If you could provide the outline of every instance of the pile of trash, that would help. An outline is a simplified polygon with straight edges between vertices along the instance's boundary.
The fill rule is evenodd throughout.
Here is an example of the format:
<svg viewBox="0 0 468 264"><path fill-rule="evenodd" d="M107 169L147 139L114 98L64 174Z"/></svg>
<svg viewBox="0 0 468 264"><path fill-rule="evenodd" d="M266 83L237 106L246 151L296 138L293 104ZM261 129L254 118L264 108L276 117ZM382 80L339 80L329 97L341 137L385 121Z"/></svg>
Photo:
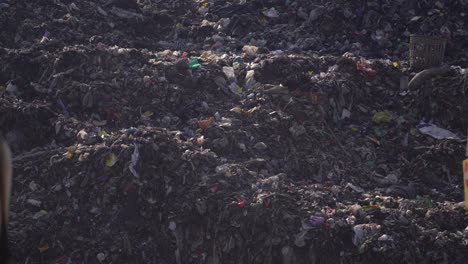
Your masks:
<svg viewBox="0 0 468 264"><path fill-rule="evenodd" d="M268 160L257 158L241 161L227 160L213 151L200 146L201 140L183 141L180 133L159 128L139 127L102 135L96 143L85 142L68 147L50 146L46 148L34 149L15 158L16 172L15 181L22 183L21 191L17 190L11 224L15 251L31 260L43 258L58 262L95 262L96 258L102 262L144 262L161 261L167 263L278 263L337 262L341 260L352 263L370 261L375 257L386 258L389 263L417 261L450 261L462 264L463 252L466 248L466 212L455 202L438 201L429 195L408 198L367 191L353 183L335 185L292 180L287 173L277 173ZM394 175L380 180L385 185L398 177ZM395 191L405 193L405 187L395 187ZM215 121L213 128L221 125Z"/></svg>
<svg viewBox="0 0 468 264"><path fill-rule="evenodd" d="M237 51L245 45L252 45L258 48L259 52L275 51L282 52L331 54L339 55L345 52L352 52L366 57L385 56L389 58L398 58L407 57L409 34L440 35L448 38L447 55L454 60L460 60L460 55L466 53L468 30L465 21L468 15L466 11L468 4L465 0L445 1L440 0L418 1L409 3L405 1L330 1L316 0L312 1L298 0L214 1L144 1L122 0L100 1L46 1L36 2L4 0L0 3L1 46L8 48L21 47L25 48L35 44L52 45L69 45L89 43L102 43L134 48L203 50ZM457 64L467 64L464 56Z"/></svg>
<svg viewBox="0 0 468 264"><path fill-rule="evenodd" d="M366 56L379 56L400 57L405 55L408 49L405 42L411 34L442 35L450 38L449 47L459 50L466 48L467 30L465 21L467 1L418 1L409 3L405 1L293 1L243 1L220 7L215 0L198 10L204 14L207 21L216 23L215 29L224 33L229 36L239 37L242 43L250 43L265 47L271 50L290 50L298 52L318 51L322 54L339 53L350 51ZM222 18L218 21L210 21L218 18Z"/></svg>
<svg viewBox="0 0 468 264"><path fill-rule="evenodd" d="M468 107L466 57L466 26L463 22L465 1L421 1L414 5L396 1L279 1L36 1L0 1L0 130L13 149L15 170L10 229L13 252L21 262L85 263L368 263L378 259L385 263L432 262L461 263L468 254L468 215L464 209L461 162L464 158ZM450 34L446 66L418 74L408 66L408 34Z"/></svg>

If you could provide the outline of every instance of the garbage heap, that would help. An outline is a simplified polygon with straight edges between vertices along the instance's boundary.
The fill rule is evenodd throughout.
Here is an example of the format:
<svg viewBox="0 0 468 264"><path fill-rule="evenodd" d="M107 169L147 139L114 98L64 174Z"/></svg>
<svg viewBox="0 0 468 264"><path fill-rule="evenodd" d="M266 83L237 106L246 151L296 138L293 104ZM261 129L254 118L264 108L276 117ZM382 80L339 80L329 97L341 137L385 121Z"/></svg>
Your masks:
<svg viewBox="0 0 468 264"><path fill-rule="evenodd" d="M4 1L0 2L0 46L0 128L14 152L14 183L10 229L13 252L20 262L81 263L364 263L417 263L438 262L463 263L468 254L468 215L464 209L461 162L464 158L464 141L468 113L466 86L466 42L466 25L461 22L466 1L420 1L413 5L394 0L377 2L311 1L139 1ZM445 25L453 38L444 73L406 85L414 74L405 58L406 33L437 33ZM355 34L366 27L366 33Z"/></svg>
<svg viewBox="0 0 468 264"><path fill-rule="evenodd" d="M2 0L1 5L0 24L2 28L0 46L8 48L27 48L39 43L74 44L103 43L133 48L205 50L210 49L225 51L238 50L247 44L255 45L263 50L341 55L345 52L350 51L366 57L388 57L392 58L407 57L409 34L442 35L448 39L447 55L457 62L466 65L465 56L459 57L466 53L468 31L466 21L468 3L464 0L445 1L439 0L417 1L380 1L360 0L356 1L286 0L224 1L193 1L181 0L168 2L151 0L138 1L128 0L96 1L42 1Z"/></svg>

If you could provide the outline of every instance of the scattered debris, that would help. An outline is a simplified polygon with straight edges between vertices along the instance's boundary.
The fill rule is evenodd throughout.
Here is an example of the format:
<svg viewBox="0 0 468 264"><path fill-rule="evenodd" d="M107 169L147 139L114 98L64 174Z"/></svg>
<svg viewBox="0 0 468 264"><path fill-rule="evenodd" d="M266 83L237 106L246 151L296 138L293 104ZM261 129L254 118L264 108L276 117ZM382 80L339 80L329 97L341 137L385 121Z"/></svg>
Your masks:
<svg viewBox="0 0 468 264"><path fill-rule="evenodd" d="M467 243L467 213L459 203L463 198L460 163L465 155L463 139L468 128L467 60L466 1L308 1L302 0L280 1L39 1L0 1L0 130L13 149L15 171L10 228L13 252L20 263L277 263L372 263L377 258L386 263L464 263ZM408 65L408 40L412 33L447 36L446 66L415 73Z"/></svg>

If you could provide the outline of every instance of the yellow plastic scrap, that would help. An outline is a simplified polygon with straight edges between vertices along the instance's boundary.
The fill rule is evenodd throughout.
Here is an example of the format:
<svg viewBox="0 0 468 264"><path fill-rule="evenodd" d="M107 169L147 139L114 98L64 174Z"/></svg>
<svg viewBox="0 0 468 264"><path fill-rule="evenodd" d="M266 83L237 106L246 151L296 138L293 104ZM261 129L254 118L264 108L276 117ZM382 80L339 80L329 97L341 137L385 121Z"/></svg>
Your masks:
<svg viewBox="0 0 468 264"><path fill-rule="evenodd" d="M70 159L72 159L74 155L74 154L68 151L62 155L66 156L65 157L65 158Z"/></svg>
<svg viewBox="0 0 468 264"><path fill-rule="evenodd" d="M143 116L147 117L151 117L154 113L150 111L147 111L143 113Z"/></svg>
<svg viewBox="0 0 468 264"><path fill-rule="evenodd" d="M39 247L38 248L39 252L42 253L48 250L49 248L48 244L45 244Z"/></svg>
<svg viewBox="0 0 468 264"><path fill-rule="evenodd" d="M118 157L113 153L112 153L106 158L105 163L107 167L111 167L115 165L118 159Z"/></svg>
<svg viewBox="0 0 468 264"><path fill-rule="evenodd" d="M99 134L100 137L102 138L108 135L109 135L105 130L101 130Z"/></svg>
<svg viewBox="0 0 468 264"><path fill-rule="evenodd" d="M393 61L393 66L396 67L400 66L399 65L399 63L395 61L394 63Z"/></svg>
<svg viewBox="0 0 468 264"><path fill-rule="evenodd" d="M210 51L204 51L201 55L200 57L206 60L212 55Z"/></svg>
<svg viewBox="0 0 468 264"><path fill-rule="evenodd" d="M243 112L243 109L241 107L237 106L229 110L232 112L237 113L239 114Z"/></svg>
<svg viewBox="0 0 468 264"><path fill-rule="evenodd" d="M75 153L74 152L76 151L77 147L75 146L69 146L68 148L67 146L67 151Z"/></svg>
<svg viewBox="0 0 468 264"><path fill-rule="evenodd" d="M383 111L381 112L379 112L375 113L373 117L372 116L372 121L378 124L384 123L388 123L391 122L392 118L391 114L389 112Z"/></svg>
<svg viewBox="0 0 468 264"><path fill-rule="evenodd" d="M67 152L63 154L65 158L70 159L72 159L77 148L76 146L70 146L68 147L67 148Z"/></svg>

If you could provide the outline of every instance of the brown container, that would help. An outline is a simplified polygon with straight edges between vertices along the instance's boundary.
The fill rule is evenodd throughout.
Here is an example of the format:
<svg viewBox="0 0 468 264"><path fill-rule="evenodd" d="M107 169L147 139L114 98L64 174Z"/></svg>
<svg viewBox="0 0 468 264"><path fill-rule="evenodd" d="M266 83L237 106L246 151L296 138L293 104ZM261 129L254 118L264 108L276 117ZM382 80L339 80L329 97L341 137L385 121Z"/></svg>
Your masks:
<svg viewBox="0 0 468 264"><path fill-rule="evenodd" d="M423 69L438 66L443 62L445 51L446 43L446 39L442 37L431 36L411 35L410 38L410 64L411 68L418 69Z"/></svg>

